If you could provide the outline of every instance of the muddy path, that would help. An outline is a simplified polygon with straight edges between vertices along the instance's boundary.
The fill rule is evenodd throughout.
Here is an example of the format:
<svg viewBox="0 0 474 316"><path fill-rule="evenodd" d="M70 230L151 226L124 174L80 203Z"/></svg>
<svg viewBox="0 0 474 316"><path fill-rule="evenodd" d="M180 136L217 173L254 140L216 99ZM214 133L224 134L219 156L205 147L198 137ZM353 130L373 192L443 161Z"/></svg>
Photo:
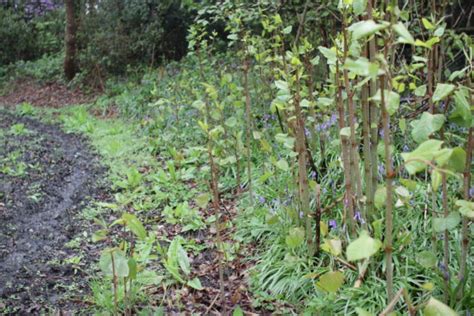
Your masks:
<svg viewBox="0 0 474 316"><path fill-rule="evenodd" d="M103 178L104 170L100 166L98 157L89 150L87 143L81 136L64 133L58 126L45 124L35 119L17 117L0 109L0 314L34 314L62 310L79 310L83 304L83 298L87 293L87 276L85 267L95 254L91 249L80 252L77 235L90 236L90 226L79 214L90 200L99 198L103 191L99 180Z"/></svg>

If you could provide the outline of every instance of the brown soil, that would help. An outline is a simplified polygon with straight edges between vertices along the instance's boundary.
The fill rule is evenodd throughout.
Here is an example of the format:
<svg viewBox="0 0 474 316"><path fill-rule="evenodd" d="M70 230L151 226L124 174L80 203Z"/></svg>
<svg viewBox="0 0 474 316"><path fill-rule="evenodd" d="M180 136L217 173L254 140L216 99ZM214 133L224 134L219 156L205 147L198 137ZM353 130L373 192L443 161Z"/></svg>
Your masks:
<svg viewBox="0 0 474 316"><path fill-rule="evenodd" d="M5 105L12 106L26 102L38 107L50 107L57 108L68 105L81 104L93 102L96 96L94 93L90 94L86 94L78 88L72 89L63 84L55 82L41 84L29 79L21 79L10 84L7 95L0 95L0 105Z"/></svg>

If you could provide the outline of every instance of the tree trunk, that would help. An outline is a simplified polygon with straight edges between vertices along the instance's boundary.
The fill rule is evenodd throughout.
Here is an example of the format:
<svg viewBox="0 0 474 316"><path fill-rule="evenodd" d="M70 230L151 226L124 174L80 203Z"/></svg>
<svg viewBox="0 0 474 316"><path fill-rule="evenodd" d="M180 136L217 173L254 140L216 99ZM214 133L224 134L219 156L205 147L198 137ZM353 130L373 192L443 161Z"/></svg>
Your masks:
<svg viewBox="0 0 474 316"><path fill-rule="evenodd" d="M65 49L64 72L65 76L68 81L72 80L77 73L76 54L76 32L77 28L76 24L74 2L73 0L65 0L66 16L66 21L65 44Z"/></svg>

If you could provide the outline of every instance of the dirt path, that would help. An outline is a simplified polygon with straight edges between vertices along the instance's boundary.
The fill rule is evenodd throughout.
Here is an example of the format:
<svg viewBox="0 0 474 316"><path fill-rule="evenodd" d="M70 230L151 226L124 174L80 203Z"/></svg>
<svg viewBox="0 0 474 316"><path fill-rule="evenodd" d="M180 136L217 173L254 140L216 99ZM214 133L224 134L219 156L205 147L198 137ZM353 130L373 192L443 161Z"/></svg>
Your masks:
<svg viewBox="0 0 474 316"><path fill-rule="evenodd" d="M77 252L74 248L74 237L79 233L83 234L89 230L84 222L77 219L77 215L91 195L98 195L100 190L96 182L103 173L96 156L89 151L87 145L82 137L62 132L58 126L48 125L32 119L16 117L0 110L0 313L40 313L52 308L74 309L74 298L65 294L83 296L87 285L80 265L89 258L82 258L77 263Z"/></svg>

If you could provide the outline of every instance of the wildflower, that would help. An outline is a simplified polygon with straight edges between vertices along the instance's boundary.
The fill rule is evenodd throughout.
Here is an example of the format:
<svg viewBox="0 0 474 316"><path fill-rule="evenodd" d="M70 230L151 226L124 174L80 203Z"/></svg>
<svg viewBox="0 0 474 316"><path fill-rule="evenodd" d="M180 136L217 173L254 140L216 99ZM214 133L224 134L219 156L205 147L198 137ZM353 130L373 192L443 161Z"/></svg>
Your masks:
<svg viewBox="0 0 474 316"><path fill-rule="evenodd" d="M468 194L471 199L474 195L474 187L471 187L469 190L469 194Z"/></svg>
<svg viewBox="0 0 474 316"><path fill-rule="evenodd" d="M378 167L378 171L379 175L383 175L381 176L385 175L385 166L383 164L379 164Z"/></svg>
<svg viewBox="0 0 474 316"><path fill-rule="evenodd" d="M330 220L329 221L329 226L330 228L335 230L336 228L337 230L337 224L336 220L332 219Z"/></svg>
<svg viewBox="0 0 474 316"><path fill-rule="evenodd" d="M409 152L410 150L409 146L405 144L403 147L403 151L405 152Z"/></svg>
<svg viewBox="0 0 474 316"><path fill-rule="evenodd" d="M355 220L362 224L365 224L365 220L362 217L360 212L358 211L357 210L354 216L354 220Z"/></svg>
<svg viewBox="0 0 474 316"><path fill-rule="evenodd" d="M438 267L442 274L444 279L447 280L451 279L450 278L449 272L447 268L444 264L443 262L440 262L438 266Z"/></svg>
<svg viewBox="0 0 474 316"><path fill-rule="evenodd" d="M384 131L385 130L381 129L379 131L379 136L382 138L384 138Z"/></svg>
<svg viewBox="0 0 474 316"><path fill-rule="evenodd" d="M301 210L299 213L299 217L301 220L304 216L304 214Z"/></svg>
<svg viewBox="0 0 474 316"><path fill-rule="evenodd" d="M258 196L260 197L258 198L260 203L263 203L261 204L265 203L266 199L262 196Z"/></svg>
<svg viewBox="0 0 474 316"><path fill-rule="evenodd" d="M308 129L305 127L304 130L305 136L308 137L309 137L310 133Z"/></svg>
<svg viewBox="0 0 474 316"><path fill-rule="evenodd" d="M314 171L313 170L310 174L310 178L314 180L315 178L316 180L316 172Z"/></svg>

